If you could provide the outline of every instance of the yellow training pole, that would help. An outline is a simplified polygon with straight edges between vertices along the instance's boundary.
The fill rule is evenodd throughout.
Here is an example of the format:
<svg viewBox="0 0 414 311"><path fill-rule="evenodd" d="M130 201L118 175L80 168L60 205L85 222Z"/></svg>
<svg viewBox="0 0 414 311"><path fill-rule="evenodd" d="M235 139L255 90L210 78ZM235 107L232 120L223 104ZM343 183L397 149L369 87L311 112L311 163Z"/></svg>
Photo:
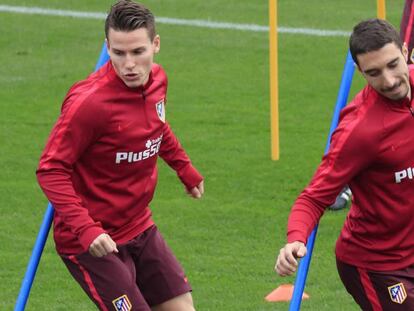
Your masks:
<svg viewBox="0 0 414 311"><path fill-rule="evenodd" d="M270 119L271 133L271 156L272 160L279 160L279 127L278 104L278 69L277 46L277 0L269 0L269 55L270 77L270 113L271 121Z"/></svg>
<svg viewBox="0 0 414 311"><path fill-rule="evenodd" d="M381 19L386 19L386 13L385 4L385 0L377 0L377 17Z"/></svg>

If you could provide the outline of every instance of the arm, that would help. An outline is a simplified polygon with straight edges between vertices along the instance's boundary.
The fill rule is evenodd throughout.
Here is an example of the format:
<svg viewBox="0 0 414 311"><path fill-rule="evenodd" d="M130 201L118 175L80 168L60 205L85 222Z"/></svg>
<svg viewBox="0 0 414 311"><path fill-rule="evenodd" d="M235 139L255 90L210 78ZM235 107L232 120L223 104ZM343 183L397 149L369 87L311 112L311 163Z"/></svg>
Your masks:
<svg viewBox="0 0 414 311"><path fill-rule="evenodd" d="M91 244L97 237L102 235L102 238L96 243L99 250L96 254L100 254L105 250L111 250L113 246L104 236L105 232L100 223L95 221L90 217L87 209L83 204L81 199L76 192L72 180L72 174L77 161L82 155L87 148L100 134L99 130L103 121L99 116L102 116L102 111L97 113L93 108L93 105L81 105L78 99L72 99L70 95L66 98L62 107L62 111L50 135L45 149L42 154L37 172L38 181L42 189L49 200L52 204L56 213L78 238L80 243L85 250L88 250Z"/></svg>
<svg viewBox="0 0 414 311"><path fill-rule="evenodd" d="M163 137L159 153L160 157L173 169L175 170L179 178L186 188L188 194L195 198L201 198L204 192L204 187L203 178L199 172L195 169L190 160L171 129L167 121L164 126Z"/></svg>
<svg viewBox="0 0 414 311"><path fill-rule="evenodd" d="M377 153L376 133L375 131L379 126L370 127L365 123L361 126L357 119L364 111L360 112L351 107L333 135L330 150L323 158L321 163L307 188L302 192L295 202L291 211L288 222L287 238L288 242L281 250L276 262L275 270L282 276L289 275L296 271L297 263L296 259L302 257L306 254L306 249L305 245L312 230L319 221L325 210L325 208L334 202L336 196L345 184L347 184L369 165L374 159ZM350 113L351 109L356 113Z"/></svg>

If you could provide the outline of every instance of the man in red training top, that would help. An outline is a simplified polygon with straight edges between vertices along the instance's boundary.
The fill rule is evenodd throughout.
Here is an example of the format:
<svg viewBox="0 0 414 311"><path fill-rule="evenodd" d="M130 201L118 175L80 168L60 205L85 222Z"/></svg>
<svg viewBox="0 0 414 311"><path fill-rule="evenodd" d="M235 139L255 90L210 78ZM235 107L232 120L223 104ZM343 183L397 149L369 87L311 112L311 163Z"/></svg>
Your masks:
<svg viewBox="0 0 414 311"><path fill-rule="evenodd" d="M330 150L324 157L310 183L300 195L294 204L288 220L287 243L280 251L275 268L280 276L292 275L297 270L297 259L305 255L308 236L321 217L326 207L330 205L344 185L349 184L353 194L353 202L336 245L337 268L342 281L348 291L363 310L414 310L414 202L413 197L414 179L414 115L412 90L414 83L414 71L406 63L408 55L407 47L403 45L397 30L384 20L370 19L356 25L350 38L350 51L355 62L368 84L341 113L339 125L332 137Z"/></svg>
<svg viewBox="0 0 414 311"><path fill-rule="evenodd" d="M122 0L112 6L105 24L106 38L110 61L86 79L75 84L69 91L63 102L61 113L54 127L41 157L37 175L40 186L54 207L54 237L57 250L72 275L100 310L194 310L190 287L180 265L164 241L153 222L149 205L152 200L157 180L156 160L159 156L174 169L190 195L195 198L201 198L204 191L203 178L193 166L165 119L165 110L167 87L167 78L163 69L153 62L154 55L160 50L160 37L156 34L153 14L145 7L132 1Z"/></svg>
<svg viewBox="0 0 414 311"><path fill-rule="evenodd" d="M400 25L400 37L407 46L408 52L407 64L414 64L414 30L413 32L414 24L414 0L405 0L404 8ZM336 198L335 203L327 208L334 210L339 210L345 208L352 195L351 191L347 185Z"/></svg>

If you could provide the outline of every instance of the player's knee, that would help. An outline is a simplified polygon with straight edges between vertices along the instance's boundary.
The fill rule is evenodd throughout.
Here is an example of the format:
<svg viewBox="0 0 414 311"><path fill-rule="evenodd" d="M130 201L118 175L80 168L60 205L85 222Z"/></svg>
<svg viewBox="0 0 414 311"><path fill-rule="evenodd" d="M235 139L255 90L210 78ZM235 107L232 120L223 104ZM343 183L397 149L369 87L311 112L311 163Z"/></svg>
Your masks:
<svg viewBox="0 0 414 311"><path fill-rule="evenodd" d="M165 302L151 308L154 311L195 311L194 307L191 293L187 293L173 298Z"/></svg>

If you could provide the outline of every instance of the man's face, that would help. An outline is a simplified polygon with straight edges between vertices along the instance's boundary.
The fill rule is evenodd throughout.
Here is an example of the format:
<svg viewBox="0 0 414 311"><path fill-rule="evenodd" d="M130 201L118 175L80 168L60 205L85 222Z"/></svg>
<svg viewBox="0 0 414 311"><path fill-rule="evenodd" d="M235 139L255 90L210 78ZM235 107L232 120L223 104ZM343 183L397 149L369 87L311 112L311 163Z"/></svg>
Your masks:
<svg viewBox="0 0 414 311"><path fill-rule="evenodd" d="M117 31L111 28L110 27L108 34L107 42L108 52L115 71L120 78L128 87L134 88L145 84L148 80L151 70L153 62L154 54L158 53L160 48L160 39L158 35L151 42L147 29L141 28L131 31Z"/></svg>
<svg viewBox="0 0 414 311"><path fill-rule="evenodd" d="M378 92L384 96L392 100L399 100L411 95L409 80L409 73L407 64L406 64L408 52L406 47L404 44L402 52L395 43L389 43L378 50L357 55L359 65L359 69L369 84Z"/></svg>

